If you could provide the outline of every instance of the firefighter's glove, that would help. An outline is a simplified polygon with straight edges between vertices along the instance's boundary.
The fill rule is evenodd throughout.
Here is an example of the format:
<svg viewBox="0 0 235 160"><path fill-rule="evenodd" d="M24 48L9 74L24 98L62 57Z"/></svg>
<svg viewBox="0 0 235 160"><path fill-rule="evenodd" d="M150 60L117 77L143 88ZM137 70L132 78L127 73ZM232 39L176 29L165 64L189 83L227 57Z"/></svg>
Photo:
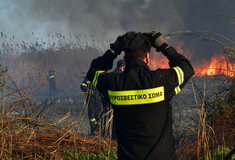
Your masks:
<svg viewBox="0 0 235 160"><path fill-rule="evenodd" d="M114 54L119 55L120 55L123 50L124 44L124 42L123 35L122 35L118 37L114 43L110 44L110 48L113 52L114 50Z"/></svg>
<svg viewBox="0 0 235 160"><path fill-rule="evenodd" d="M150 32L142 33L149 38L152 43L152 46L155 47L158 52L161 51L163 51L166 47L167 49L168 45L165 41L161 33L157 31L151 31L153 32Z"/></svg>

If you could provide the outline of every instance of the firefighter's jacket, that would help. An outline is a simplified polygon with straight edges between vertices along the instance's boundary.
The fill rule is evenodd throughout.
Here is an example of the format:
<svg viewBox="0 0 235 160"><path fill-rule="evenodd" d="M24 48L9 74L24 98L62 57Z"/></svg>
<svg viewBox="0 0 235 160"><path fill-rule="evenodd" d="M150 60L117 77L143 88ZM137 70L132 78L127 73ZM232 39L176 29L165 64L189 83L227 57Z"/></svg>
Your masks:
<svg viewBox="0 0 235 160"><path fill-rule="evenodd" d="M114 114L117 132L118 152L118 156L120 160L138 159L139 160L168 160L177 159L174 150L174 140L172 130L172 109L169 103L169 101L174 95L179 93L183 87L194 73L194 71L189 61L182 55L176 52L176 51L173 47L169 47L162 52L168 58L170 69L159 69L152 71L149 68L146 63L140 60L132 60L127 62L124 72L120 74L103 72L112 68L113 60L117 57L108 49L105 54L92 61L92 63L87 75L88 78L94 85L113 106L114 110Z"/></svg>

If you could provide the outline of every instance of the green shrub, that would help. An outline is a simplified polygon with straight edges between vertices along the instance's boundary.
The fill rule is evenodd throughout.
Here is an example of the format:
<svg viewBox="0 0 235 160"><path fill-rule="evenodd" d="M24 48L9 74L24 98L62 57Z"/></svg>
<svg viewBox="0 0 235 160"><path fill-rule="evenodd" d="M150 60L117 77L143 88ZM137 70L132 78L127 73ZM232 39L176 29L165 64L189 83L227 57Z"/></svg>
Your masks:
<svg viewBox="0 0 235 160"><path fill-rule="evenodd" d="M64 159L69 160L107 160L105 159L110 160L115 160L119 159L117 157L117 152L115 151L109 153L109 154L108 156L108 151L103 152L105 153L97 154L88 154L90 153L83 155L85 154L77 153L73 150L69 149L64 151L64 156L63 154Z"/></svg>
<svg viewBox="0 0 235 160"><path fill-rule="evenodd" d="M214 157L209 160L222 160L224 157L225 159L225 157L233 148L232 146L231 148L227 146L219 146L215 149L215 153ZM233 154L231 158L228 160L235 160L235 155ZM207 160L206 157L201 157L200 160Z"/></svg>

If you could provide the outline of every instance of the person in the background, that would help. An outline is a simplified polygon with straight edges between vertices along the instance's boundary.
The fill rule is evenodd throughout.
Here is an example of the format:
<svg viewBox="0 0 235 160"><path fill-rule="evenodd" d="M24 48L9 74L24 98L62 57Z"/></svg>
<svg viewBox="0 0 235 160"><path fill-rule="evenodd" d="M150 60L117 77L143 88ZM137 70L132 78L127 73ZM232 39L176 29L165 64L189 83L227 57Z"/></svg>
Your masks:
<svg viewBox="0 0 235 160"><path fill-rule="evenodd" d="M55 95L55 94L57 90L56 85L56 81L55 74L56 72L54 70L50 69L49 72L49 76L48 74L47 79L49 83L49 92L50 96Z"/></svg>
<svg viewBox="0 0 235 160"><path fill-rule="evenodd" d="M99 122L103 109L104 111L103 107L107 107L103 105L104 100L98 91L86 77L85 77L80 87L81 87L81 90L85 93L86 97L86 102L88 105L88 116L90 121L91 135L96 135L98 132L100 128L100 122Z"/></svg>
<svg viewBox="0 0 235 160"><path fill-rule="evenodd" d="M125 64L124 60L120 59L122 60L120 60L117 62L117 66L115 70L112 72L117 73L122 73L123 72L125 68Z"/></svg>

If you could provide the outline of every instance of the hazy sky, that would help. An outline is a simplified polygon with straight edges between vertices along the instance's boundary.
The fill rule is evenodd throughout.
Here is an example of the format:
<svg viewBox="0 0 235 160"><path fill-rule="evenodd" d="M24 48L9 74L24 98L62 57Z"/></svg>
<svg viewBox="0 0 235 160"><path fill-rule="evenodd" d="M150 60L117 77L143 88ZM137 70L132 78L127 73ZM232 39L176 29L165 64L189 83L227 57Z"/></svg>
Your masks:
<svg viewBox="0 0 235 160"><path fill-rule="evenodd" d="M235 35L234 25L221 21L225 19L232 20L225 17L216 17L216 15L226 15L235 17L235 0L0 0L0 32L2 32L8 36L14 35L20 39L27 40L33 36L40 37L46 37L49 33L52 34L56 32L64 35L73 34L83 34L94 35L103 38L114 39L119 35L131 30L146 31L158 30L165 34L171 32L182 30L186 30L201 29L216 32L227 36L233 40ZM33 31L35 35L31 35Z"/></svg>

